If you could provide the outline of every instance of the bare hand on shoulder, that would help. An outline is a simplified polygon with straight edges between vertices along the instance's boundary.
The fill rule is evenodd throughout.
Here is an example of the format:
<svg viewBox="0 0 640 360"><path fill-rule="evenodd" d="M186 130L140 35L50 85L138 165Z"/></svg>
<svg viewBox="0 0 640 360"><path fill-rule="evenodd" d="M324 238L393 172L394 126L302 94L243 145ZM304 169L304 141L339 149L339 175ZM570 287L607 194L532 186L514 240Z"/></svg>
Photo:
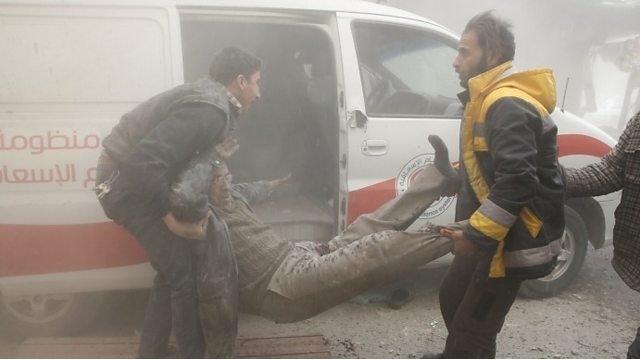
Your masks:
<svg viewBox="0 0 640 360"><path fill-rule="evenodd" d="M216 151L217 151L219 156L224 160L228 159L232 155L239 149L239 145L238 140L228 135L221 143L215 146Z"/></svg>

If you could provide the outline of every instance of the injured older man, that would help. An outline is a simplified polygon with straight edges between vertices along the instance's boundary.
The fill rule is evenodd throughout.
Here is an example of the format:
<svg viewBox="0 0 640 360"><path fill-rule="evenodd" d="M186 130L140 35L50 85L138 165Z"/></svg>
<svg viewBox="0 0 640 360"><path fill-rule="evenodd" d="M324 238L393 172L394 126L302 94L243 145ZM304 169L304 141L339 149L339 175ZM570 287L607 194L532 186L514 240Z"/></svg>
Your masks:
<svg viewBox="0 0 640 360"><path fill-rule="evenodd" d="M273 186L273 182L261 181L254 183L231 185L231 175L225 163L219 160L214 161L209 197L211 211L226 224L237 263L238 277L239 307L241 311L260 315L278 322L292 322L306 319L345 301L369 289L387 284L396 278L452 251L452 240L440 236L435 226L428 226L418 231L405 231L432 203L444 195L450 195L457 186L457 175L450 165L446 147L440 138L430 135L429 140L436 151L434 164L428 166L418 174L404 193L384 204L373 213L361 215L343 232L326 243L300 242L293 243L281 237L255 215L251 205L265 199Z"/></svg>

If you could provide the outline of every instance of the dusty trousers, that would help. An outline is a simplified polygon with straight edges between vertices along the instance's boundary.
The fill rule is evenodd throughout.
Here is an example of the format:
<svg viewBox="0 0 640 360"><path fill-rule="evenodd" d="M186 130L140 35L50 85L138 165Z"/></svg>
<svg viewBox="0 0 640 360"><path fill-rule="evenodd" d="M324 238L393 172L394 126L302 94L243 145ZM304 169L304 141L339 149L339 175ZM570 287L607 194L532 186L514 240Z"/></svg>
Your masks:
<svg viewBox="0 0 640 360"><path fill-rule="evenodd" d="M444 358L495 358L496 350L496 338L504 323L506 316L514 302L522 280L508 277L496 278L489 278L490 255L483 254L476 256L456 255L440 288L439 297L442 315L449 333L443 354Z"/></svg>
<svg viewBox="0 0 640 360"><path fill-rule="evenodd" d="M238 269L226 224L218 219L215 212L209 216L206 238L200 241L194 240L197 244L196 264L197 274L198 305L203 335L206 346L206 355L210 358L233 358L238 326Z"/></svg>
<svg viewBox="0 0 640 360"><path fill-rule="evenodd" d="M114 221L126 229L146 251L151 265L157 272L150 294L145 314L138 356L142 358L159 358L167 356L167 347L172 327L178 348L180 357L189 358L198 358L204 356L205 347L198 308L198 296L196 282L196 259L199 251L197 242L181 238L171 233L161 219L147 215L139 206L131 195L113 191L108 195L119 199L130 198L126 201L116 201L107 197L100 199L101 205ZM116 170L114 166L100 159L97 169L96 183L99 184L109 179Z"/></svg>
<svg viewBox="0 0 640 360"><path fill-rule="evenodd" d="M373 213L361 215L342 233L329 242L334 251L322 256L316 249L317 244L310 242L297 243L272 277L265 293L260 314L279 322L293 322L308 318L339 304L369 289L384 285L422 265L449 253L452 248L452 241L448 238L440 237L435 227L431 226L421 231L409 232L403 231L424 212L432 202L440 198L448 181L432 166L428 166L414 180L404 193L383 205Z"/></svg>

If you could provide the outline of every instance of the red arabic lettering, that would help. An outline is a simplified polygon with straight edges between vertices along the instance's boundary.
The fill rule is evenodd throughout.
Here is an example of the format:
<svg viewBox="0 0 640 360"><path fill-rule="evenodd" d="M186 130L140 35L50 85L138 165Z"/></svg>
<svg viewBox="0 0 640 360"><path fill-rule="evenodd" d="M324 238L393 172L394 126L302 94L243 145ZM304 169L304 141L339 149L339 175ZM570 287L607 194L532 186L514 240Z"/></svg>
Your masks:
<svg viewBox="0 0 640 360"><path fill-rule="evenodd" d="M0 130L0 151L7 151L16 150L14 151L30 150L30 153L36 155L48 150L69 150L96 149L100 147L101 139L97 134L87 134L80 140L77 131L73 130L71 135L63 134L58 131L48 131L44 134L40 135L33 135L28 137L23 135L18 135L6 136Z"/></svg>
<svg viewBox="0 0 640 360"><path fill-rule="evenodd" d="M35 169L26 169L22 168L10 169L5 165L2 166L0 170L0 183L24 184L37 183L58 183L58 185L62 185L64 183L75 182L76 178L74 164L66 164L63 166L59 164L55 164L52 168L45 169L41 168Z"/></svg>
<svg viewBox="0 0 640 360"><path fill-rule="evenodd" d="M86 189L89 185L91 185L95 183L95 181L97 169L96 167L92 167L87 169L85 179L83 184Z"/></svg>

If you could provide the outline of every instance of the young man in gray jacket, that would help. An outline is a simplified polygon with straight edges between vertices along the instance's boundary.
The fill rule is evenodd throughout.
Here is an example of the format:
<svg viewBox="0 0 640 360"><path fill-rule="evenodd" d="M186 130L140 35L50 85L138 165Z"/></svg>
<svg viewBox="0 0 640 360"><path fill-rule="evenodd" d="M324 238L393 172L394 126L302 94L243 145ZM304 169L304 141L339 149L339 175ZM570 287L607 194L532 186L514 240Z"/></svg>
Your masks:
<svg viewBox="0 0 640 360"><path fill-rule="evenodd" d="M107 216L125 228L147 252L151 264L157 272L148 303L142 330L139 357L157 358L165 356L170 333L173 326L180 357L194 358L204 356L204 343L199 318L195 271L198 242L192 240L204 238L206 232L207 216L191 221L176 218L170 207L170 184L196 154L206 151L225 141L237 115L247 110L260 95L259 87L261 60L249 53L236 47L226 47L216 54L211 64L209 76L195 82L181 85L153 97L124 115L103 142L104 148L97 167L97 195Z"/></svg>

